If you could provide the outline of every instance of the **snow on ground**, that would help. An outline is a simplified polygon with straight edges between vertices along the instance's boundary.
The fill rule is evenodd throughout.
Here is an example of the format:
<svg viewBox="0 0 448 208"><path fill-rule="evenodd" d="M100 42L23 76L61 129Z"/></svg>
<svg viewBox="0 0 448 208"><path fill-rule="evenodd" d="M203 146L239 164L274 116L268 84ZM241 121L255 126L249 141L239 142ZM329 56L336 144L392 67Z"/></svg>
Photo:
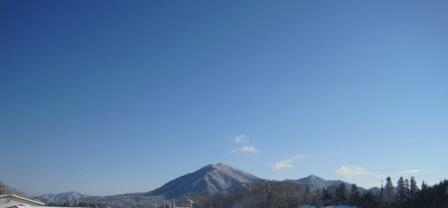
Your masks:
<svg viewBox="0 0 448 208"><path fill-rule="evenodd" d="M339 205L337 206L328 206L325 208L355 208L357 207L345 205Z"/></svg>
<svg viewBox="0 0 448 208"><path fill-rule="evenodd" d="M357 208L353 206L343 205L338 205L336 206L328 206L324 208ZM315 208L314 206L308 205L302 205L297 208Z"/></svg>
<svg viewBox="0 0 448 208"><path fill-rule="evenodd" d="M297 208L316 208L314 206L306 205L302 205Z"/></svg>

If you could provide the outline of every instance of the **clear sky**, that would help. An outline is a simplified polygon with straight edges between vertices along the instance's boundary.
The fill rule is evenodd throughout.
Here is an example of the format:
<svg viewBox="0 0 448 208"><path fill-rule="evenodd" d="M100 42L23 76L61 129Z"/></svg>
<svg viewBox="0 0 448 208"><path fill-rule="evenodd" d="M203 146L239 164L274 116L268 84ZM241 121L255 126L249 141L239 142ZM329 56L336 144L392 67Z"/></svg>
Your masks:
<svg viewBox="0 0 448 208"><path fill-rule="evenodd" d="M433 183L448 176L447 148L448 142L448 1L409 0L393 1L328 0L290 1L177 1L173 0L143 1L38 1L2 0L0 4L0 147L1 156L0 180L29 194L53 193L73 190L98 195L149 191L172 179L208 164L222 162L268 179L294 179L313 174L329 179L343 179L367 187L379 185L383 176L415 175L418 179Z"/></svg>

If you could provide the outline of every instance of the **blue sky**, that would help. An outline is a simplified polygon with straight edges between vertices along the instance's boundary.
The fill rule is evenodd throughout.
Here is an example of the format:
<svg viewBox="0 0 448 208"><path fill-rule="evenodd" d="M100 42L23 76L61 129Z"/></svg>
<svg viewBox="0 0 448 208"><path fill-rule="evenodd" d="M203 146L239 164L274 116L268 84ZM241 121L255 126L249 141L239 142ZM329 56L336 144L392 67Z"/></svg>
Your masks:
<svg viewBox="0 0 448 208"><path fill-rule="evenodd" d="M36 194L74 190L99 195L149 191L174 178L211 163L223 162L268 179L293 179L314 174L330 179L341 179L367 186L379 185L384 176L414 175L431 183L447 177L448 167L445 157L448 144L448 58L448 3L444 1L348 1L133 1L7 1L0 1L0 84L1 90L0 117L0 132L2 163L0 180L27 193Z"/></svg>

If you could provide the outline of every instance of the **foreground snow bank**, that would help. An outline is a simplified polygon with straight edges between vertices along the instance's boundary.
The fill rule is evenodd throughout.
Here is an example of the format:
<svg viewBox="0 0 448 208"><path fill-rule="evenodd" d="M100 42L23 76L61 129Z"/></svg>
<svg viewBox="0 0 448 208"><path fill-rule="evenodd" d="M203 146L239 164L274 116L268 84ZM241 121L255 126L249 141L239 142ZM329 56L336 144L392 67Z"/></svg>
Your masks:
<svg viewBox="0 0 448 208"><path fill-rule="evenodd" d="M338 206L328 206L325 208L355 208L357 207L345 205L340 205Z"/></svg>
<svg viewBox="0 0 448 208"><path fill-rule="evenodd" d="M336 206L328 206L324 208L358 208L354 206L342 205L338 205ZM316 207L308 205L303 205L301 206L297 207L299 208L316 208Z"/></svg>

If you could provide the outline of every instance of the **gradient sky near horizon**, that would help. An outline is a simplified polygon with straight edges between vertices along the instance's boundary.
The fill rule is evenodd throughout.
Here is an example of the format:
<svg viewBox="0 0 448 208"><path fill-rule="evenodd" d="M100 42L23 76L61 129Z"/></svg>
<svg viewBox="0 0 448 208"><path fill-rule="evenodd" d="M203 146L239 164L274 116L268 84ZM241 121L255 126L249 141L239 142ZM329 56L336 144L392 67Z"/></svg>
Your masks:
<svg viewBox="0 0 448 208"><path fill-rule="evenodd" d="M448 1L386 0L364 1L355 0L259 1L161 1L40 1L2 0L0 4L0 140L1 154L0 181L29 194L55 193L73 190L96 195L149 191L177 177L211 163L223 162L261 177L271 179L294 179L313 174L329 179L342 179L365 187L378 186L384 176L414 175L417 179L433 183L448 177L447 149L448 145Z"/></svg>

